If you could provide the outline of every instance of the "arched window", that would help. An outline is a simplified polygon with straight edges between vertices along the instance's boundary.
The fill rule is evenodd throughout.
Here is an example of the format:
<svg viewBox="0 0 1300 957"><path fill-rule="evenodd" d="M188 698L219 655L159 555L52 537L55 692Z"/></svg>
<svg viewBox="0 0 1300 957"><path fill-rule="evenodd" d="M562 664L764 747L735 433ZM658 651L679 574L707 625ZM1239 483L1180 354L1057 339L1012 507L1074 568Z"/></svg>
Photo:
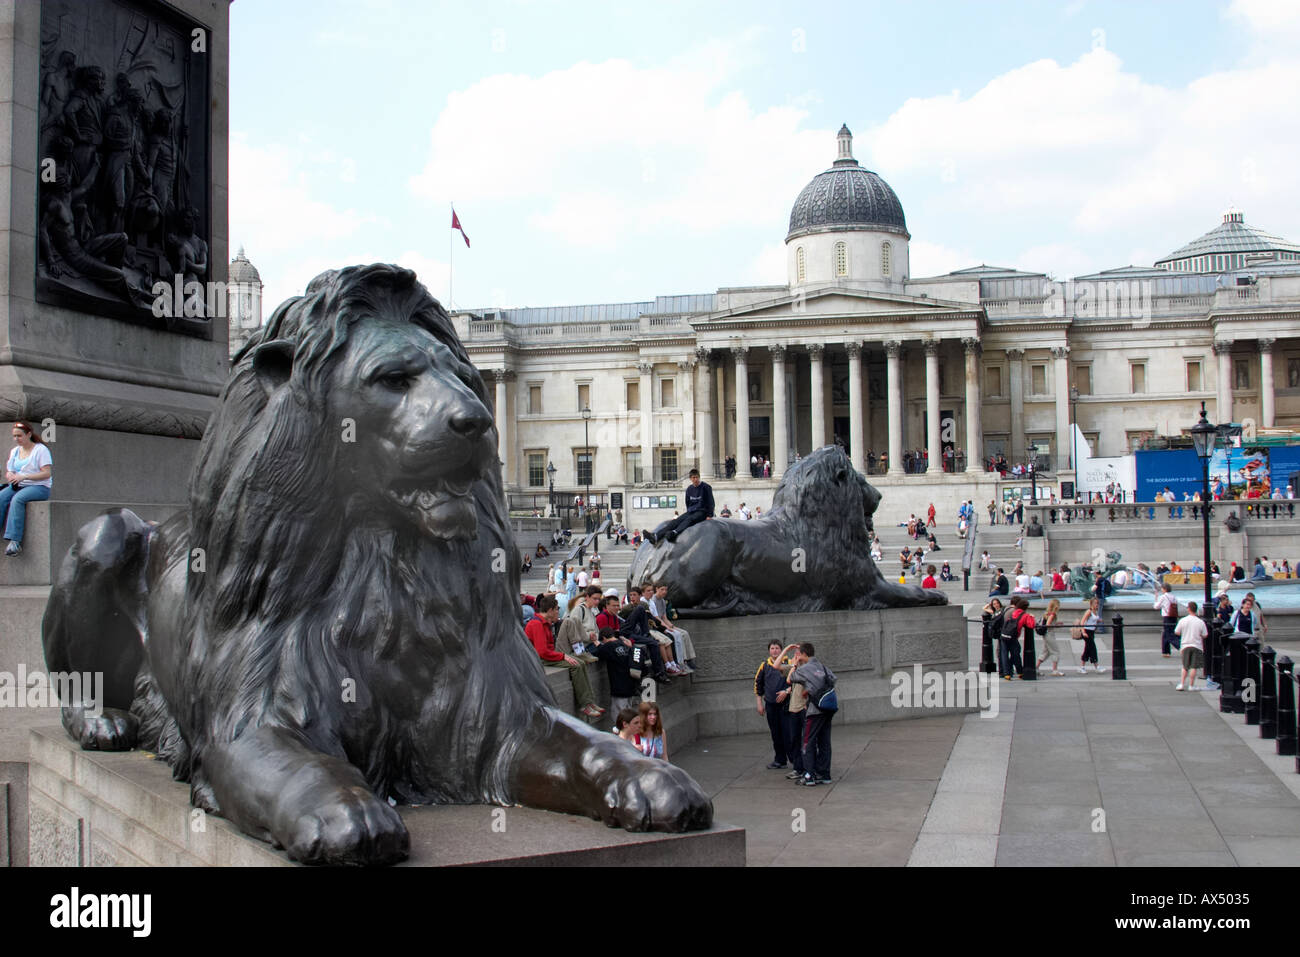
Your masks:
<svg viewBox="0 0 1300 957"><path fill-rule="evenodd" d="M804 248L801 246L796 248L796 272L797 282L802 283L806 281L806 264Z"/></svg>
<svg viewBox="0 0 1300 957"><path fill-rule="evenodd" d="M887 241L882 243L881 252L881 267L882 275L886 277L891 276L891 268L892 250L891 243Z"/></svg>
<svg viewBox="0 0 1300 957"><path fill-rule="evenodd" d="M837 242L834 249L835 257L835 275L838 277L846 277L848 273L847 266L847 247L845 242Z"/></svg>

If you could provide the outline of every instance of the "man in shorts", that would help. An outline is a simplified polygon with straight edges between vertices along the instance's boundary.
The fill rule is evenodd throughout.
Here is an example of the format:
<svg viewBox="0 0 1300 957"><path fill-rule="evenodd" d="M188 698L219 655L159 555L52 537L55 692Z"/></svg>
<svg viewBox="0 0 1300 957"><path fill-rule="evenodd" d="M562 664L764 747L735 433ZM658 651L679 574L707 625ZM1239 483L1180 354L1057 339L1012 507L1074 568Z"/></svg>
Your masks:
<svg viewBox="0 0 1300 957"><path fill-rule="evenodd" d="M1176 691L1194 691L1196 674L1198 670L1204 671L1204 642L1208 632L1206 624L1197 614L1198 609L1196 601L1187 601L1187 615L1178 621L1175 630L1180 642L1182 665L1182 673L1180 682L1176 687Z"/></svg>

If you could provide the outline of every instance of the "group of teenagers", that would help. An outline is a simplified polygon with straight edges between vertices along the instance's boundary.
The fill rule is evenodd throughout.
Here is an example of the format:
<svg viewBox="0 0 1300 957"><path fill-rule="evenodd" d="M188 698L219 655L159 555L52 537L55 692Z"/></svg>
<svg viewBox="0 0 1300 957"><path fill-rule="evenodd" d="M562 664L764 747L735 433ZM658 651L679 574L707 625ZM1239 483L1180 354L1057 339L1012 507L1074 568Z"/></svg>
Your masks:
<svg viewBox="0 0 1300 957"><path fill-rule="evenodd" d="M774 752L773 761L766 766L771 770L783 770L790 766L785 777L802 786L817 786L831 783L831 721L838 708L835 674L816 657L813 643L791 644L783 648L777 639L768 644L768 656L756 671L754 685L757 713L767 719Z"/></svg>
<svg viewBox="0 0 1300 957"><path fill-rule="evenodd" d="M610 685L612 709L616 714L640 701L642 677L651 677L661 685L669 685L673 677L695 673L695 650L689 632L676 624L676 612L667 598L668 585L661 582L641 588L633 585L624 604L613 587L604 593L598 585L589 585L567 602L567 612L559 629L560 605L557 595L521 596L521 608L526 634L544 665L567 667L578 709L588 718L597 718L611 710L598 706L585 665L599 661L605 664Z"/></svg>

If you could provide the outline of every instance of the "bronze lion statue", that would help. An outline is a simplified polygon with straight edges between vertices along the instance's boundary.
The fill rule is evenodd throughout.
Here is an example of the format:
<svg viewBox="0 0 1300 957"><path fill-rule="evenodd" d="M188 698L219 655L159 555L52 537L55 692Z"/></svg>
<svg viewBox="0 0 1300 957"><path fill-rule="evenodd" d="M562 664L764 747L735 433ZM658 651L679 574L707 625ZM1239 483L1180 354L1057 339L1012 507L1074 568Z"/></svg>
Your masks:
<svg viewBox="0 0 1300 957"><path fill-rule="evenodd" d="M669 585L669 596L683 618L846 610L863 610L948 603L941 591L888 582L869 555L869 536L881 494L854 470L848 457L836 446L826 446L793 464L775 491L772 509L756 520L714 519L686 528L674 542L644 543L638 550L629 571L628 586L662 581Z"/></svg>
<svg viewBox="0 0 1300 957"><path fill-rule="evenodd" d="M86 524L62 565L43 620L43 643L50 670L105 672L103 711L65 701L63 725L85 749L153 751L190 785L192 801L306 863L393 863L408 855L409 835L388 799L403 804L466 803L516 804L593 817L630 830L680 831L711 826L712 802L687 774L557 710L518 613L519 565L507 518L489 396L444 310L407 269L377 264L324 273L280 308L238 355L191 475L189 510L158 526L119 508Z"/></svg>

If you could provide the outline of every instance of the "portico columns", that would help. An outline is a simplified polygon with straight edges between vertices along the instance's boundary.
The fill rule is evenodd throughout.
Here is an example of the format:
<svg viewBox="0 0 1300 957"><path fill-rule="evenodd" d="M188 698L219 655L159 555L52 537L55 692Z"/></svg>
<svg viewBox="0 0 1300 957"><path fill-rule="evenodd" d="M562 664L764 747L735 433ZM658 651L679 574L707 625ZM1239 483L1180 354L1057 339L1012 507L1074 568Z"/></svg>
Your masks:
<svg viewBox="0 0 1300 957"><path fill-rule="evenodd" d="M851 464L856 471L865 473L865 444L863 422L863 409L862 344L858 342L851 342L846 344L849 366L849 407L850 418L849 439Z"/></svg>
<svg viewBox="0 0 1300 957"><path fill-rule="evenodd" d="M984 472L983 460L981 402L980 363L981 345L977 338L964 338L962 342L965 350L965 397L967 472Z"/></svg>
<svg viewBox="0 0 1300 957"><path fill-rule="evenodd" d="M902 408L903 403L900 361L902 346L901 341L891 340L884 343L887 359L887 384L889 449L888 475L903 475L902 458L903 437Z"/></svg>
<svg viewBox="0 0 1300 957"><path fill-rule="evenodd" d="M789 448L788 433L785 367L786 349L785 345L770 345L769 350L772 362L773 388L773 425L771 439L772 478L776 478L784 474L788 466L788 452Z"/></svg>
<svg viewBox="0 0 1300 957"><path fill-rule="evenodd" d="M1008 452L1008 459L1013 462L1020 462L1026 455L1027 448L1023 424L1024 401L1023 376L1023 363L1024 349L1007 349L1006 354L1009 364L1010 412L1011 432L1010 439L1011 448Z"/></svg>
<svg viewBox="0 0 1300 957"><path fill-rule="evenodd" d="M729 451L727 445L727 426L725 392L725 359L719 356L716 380L717 406L717 460L725 475L725 462Z"/></svg>
<svg viewBox="0 0 1300 957"><path fill-rule="evenodd" d="M643 481L650 482L654 480L652 409L653 397L653 384L652 380L653 364L642 362L637 367L640 376L639 385L641 463Z"/></svg>
<svg viewBox="0 0 1300 957"><path fill-rule="evenodd" d="M927 415L926 444L928 459L928 468L942 473L943 467L940 421L939 341L929 341L924 344L926 376L926 405Z"/></svg>
<svg viewBox="0 0 1300 957"><path fill-rule="evenodd" d="M708 459L714 452L714 431L712 409L711 350L702 347L695 350L696 363L696 387L694 392L698 422L697 426L698 466L703 476L711 476L714 470L710 466ZM720 464L722 458L714 460Z"/></svg>
<svg viewBox="0 0 1300 957"><path fill-rule="evenodd" d="M810 367L811 444L811 449L816 450L826 445L825 401L824 378L824 346L817 344L809 345Z"/></svg>
<svg viewBox="0 0 1300 957"><path fill-rule="evenodd" d="M1275 399L1273 357L1272 350L1276 340L1269 338L1259 338L1258 343L1261 365L1260 390L1261 418L1261 427L1266 428L1273 428L1275 419Z"/></svg>
<svg viewBox="0 0 1300 957"><path fill-rule="evenodd" d="M748 384L746 357L747 351L746 347L735 346L731 350L735 363L736 445L736 452L738 473L742 475L750 475L750 444Z"/></svg>
<svg viewBox="0 0 1300 957"><path fill-rule="evenodd" d="M1054 453L1054 465L1059 471L1061 458L1065 458L1072 446L1070 431L1068 371L1067 360L1069 347L1057 347L1050 350L1054 361L1055 383L1055 403L1056 437ZM1076 464L1071 461L1071 467L1077 468Z"/></svg>
<svg viewBox="0 0 1300 957"><path fill-rule="evenodd" d="M681 390L683 394L676 397L677 405L682 408L682 426L681 445L684 455L690 455L698 460L698 443L696 431L696 396L694 372L696 363L694 355L689 355L687 359L678 361L679 378L683 385Z"/></svg>
<svg viewBox="0 0 1300 957"><path fill-rule="evenodd" d="M511 480L510 465L510 448L508 432L509 419L507 405L507 381L511 373L504 369L492 370L495 381L495 405L494 412L495 426L498 433L498 453L502 463L504 484L509 484Z"/></svg>
<svg viewBox="0 0 1300 957"><path fill-rule="evenodd" d="M1216 418L1221 423L1230 423L1232 419L1232 381L1231 354L1233 345L1232 341L1213 342L1212 349L1217 357L1216 400Z"/></svg>

